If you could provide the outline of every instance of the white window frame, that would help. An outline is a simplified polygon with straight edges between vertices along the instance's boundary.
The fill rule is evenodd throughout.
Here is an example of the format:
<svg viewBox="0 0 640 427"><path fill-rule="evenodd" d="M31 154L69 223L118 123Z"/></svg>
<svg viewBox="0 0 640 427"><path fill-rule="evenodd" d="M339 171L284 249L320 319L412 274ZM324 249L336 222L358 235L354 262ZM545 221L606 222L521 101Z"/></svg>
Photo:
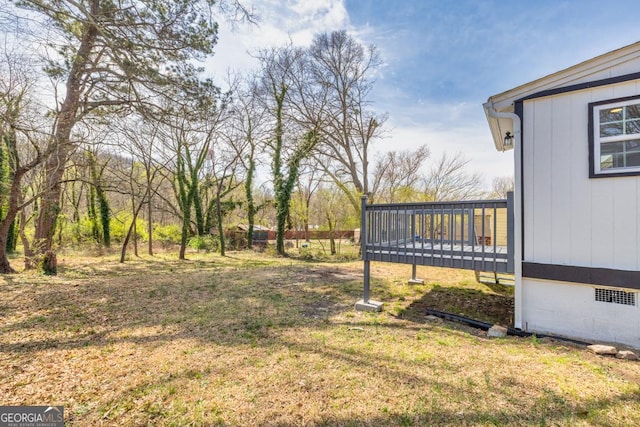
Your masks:
<svg viewBox="0 0 640 427"><path fill-rule="evenodd" d="M592 125L591 130L592 134L590 139L592 154L591 163L591 169L593 176L628 175L635 175L640 174L640 166L620 167L614 167L605 169L601 169L601 144L609 142L613 142L626 141L640 139L640 133L619 135L607 137L600 137L600 110L613 109L619 107L624 107L630 105L640 104L640 97L634 97L617 100L605 101L590 104L591 110L591 115L590 120Z"/></svg>

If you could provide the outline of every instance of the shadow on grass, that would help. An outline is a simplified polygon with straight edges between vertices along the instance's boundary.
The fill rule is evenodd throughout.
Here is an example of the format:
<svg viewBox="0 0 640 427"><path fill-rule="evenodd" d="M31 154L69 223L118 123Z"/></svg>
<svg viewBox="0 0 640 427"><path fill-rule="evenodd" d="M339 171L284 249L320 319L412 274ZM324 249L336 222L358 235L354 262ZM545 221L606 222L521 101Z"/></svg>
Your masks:
<svg viewBox="0 0 640 427"><path fill-rule="evenodd" d="M69 348L109 344L126 341L135 343L190 338L226 345L243 344L262 337L271 330L321 323L329 317L352 309L360 284L356 276L328 266L300 265L267 266L255 261L252 268L228 266L222 269L174 270L171 264L160 267L155 261L145 264L146 271L132 269L121 273L120 269L104 271L99 266L76 273L81 279L70 280L66 283L46 284L21 283L15 278L4 278L8 286L0 289L5 298L0 310L7 319L15 312L29 312L16 321L6 321L0 328L0 352L27 352L55 348ZM135 329L154 328L153 335L136 337Z"/></svg>
<svg viewBox="0 0 640 427"><path fill-rule="evenodd" d="M424 324L426 316L426 310L430 309L448 312L486 322L509 326L513 325L514 302L511 290L499 285L492 288L492 292L486 292L476 289L436 286L424 293L419 299L413 301L397 315L401 318Z"/></svg>

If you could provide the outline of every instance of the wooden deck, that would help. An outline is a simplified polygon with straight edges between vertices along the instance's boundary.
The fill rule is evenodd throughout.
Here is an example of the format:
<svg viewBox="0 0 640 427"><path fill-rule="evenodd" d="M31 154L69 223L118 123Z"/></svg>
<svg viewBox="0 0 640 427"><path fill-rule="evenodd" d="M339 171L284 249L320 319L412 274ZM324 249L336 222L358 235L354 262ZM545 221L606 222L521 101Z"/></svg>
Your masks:
<svg viewBox="0 0 640 427"><path fill-rule="evenodd" d="M413 280L418 265L475 270L477 272L514 273L513 194L509 193L506 200L489 200L454 202L434 202L387 204L367 204L367 195L362 196L361 215L361 247L364 275L363 299L355 305L358 310L381 310L381 303L369 300L370 288L370 261L377 261L408 264L413 266ZM506 233L498 234L498 229L506 230Z"/></svg>
<svg viewBox="0 0 640 427"><path fill-rule="evenodd" d="M362 206L362 249L363 261L376 261L457 268L500 273L513 273L513 226L512 213L513 199L510 195L507 200L490 200L455 202L432 202L368 205L364 198Z"/></svg>

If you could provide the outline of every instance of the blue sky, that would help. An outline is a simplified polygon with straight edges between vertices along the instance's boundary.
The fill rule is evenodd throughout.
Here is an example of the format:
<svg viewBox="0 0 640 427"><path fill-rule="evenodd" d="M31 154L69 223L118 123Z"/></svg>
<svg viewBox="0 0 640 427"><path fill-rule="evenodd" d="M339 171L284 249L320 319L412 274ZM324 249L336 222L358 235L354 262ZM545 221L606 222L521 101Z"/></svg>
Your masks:
<svg viewBox="0 0 640 427"><path fill-rule="evenodd" d="M388 140L379 144L379 153L387 147L406 150L427 143L435 159L443 153L463 152L470 161L470 170L482 173L488 186L493 177L513 174L512 154L495 152L482 107L488 97L607 52L640 40L640 27L637 20L640 4L637 0L621 0L614 2L584 0L580 1L431 0L254 0L249 2L261 19L259 27L230 29L222 27L217 53L212 62L212 69L218 73L224 68L250 68L256 64L246 52L256 48L283 44L289 39L300 45L308 44L316 32L346 29L364 44L374 44L379 48L384 64L377 77L373 97L376 110L389 113Z"/></svg>

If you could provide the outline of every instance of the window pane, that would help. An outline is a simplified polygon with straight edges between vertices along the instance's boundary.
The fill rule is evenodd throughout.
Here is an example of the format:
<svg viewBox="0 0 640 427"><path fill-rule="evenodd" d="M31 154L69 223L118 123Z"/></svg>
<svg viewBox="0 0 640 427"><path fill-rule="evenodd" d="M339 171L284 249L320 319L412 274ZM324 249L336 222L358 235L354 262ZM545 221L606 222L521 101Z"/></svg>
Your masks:
<svg viewBox="0 0 640 427"><path fill-rule="evenodd" d="M637 152L633 153L628 153L626 157L626 166L629 167L636 167L640 166L640 152Z"/></svg>
<svg viewBox="0 0 640 427"><path fill-rule="evenodd" d="M626 122L626 134L631 134L640 133L640 120L632 120Z"/></svg>
<svg viewBox="0 0 640 427"><path fill-rule="evenodd" d="M609 155L601 155L600 168L602 170L609 169L613 167L613 156Z"/></svg>
<svg viewBox="0 0 640 427"><path fill-rule="evenodd" d="M623 153L617 153L610 155L601 155L601 163L600 170L608 169L625 168L625 157Z"/></svg>
<svg viewBox="0 0 640 427"><path fill-rule="evenodd" d="M605 137L621 135L623 134L623 130L622 121L617 123L609 123L600 125L600 137Z"/></svg>
<svg viewBox="0 0 640 427"><path fill-rule="evenodd" d="M605 143L601 144L601 154L613 154L620 153L624 152L624 146L625 142L621 141L622 142L615 142Z"/></svg>
<svg viewBox="0 0 640 427"><path fill-rule="evenodd" d="M631 119L640 118L640 104L634 104L636 105L631 105L626 107L626 117L627 119Z"/></svg>
<svg viewBox="0 0 640 427"><path fill-rule="evenodd" d="M640 166L640 140L633 140L625 142L626 157L625 167L635 167Z"/></svg>
<svg viewBox="0 0 640 427"><path fill-rule="evenodd" d="M600 110L600 121L601 123L617 121L621 121L623 118L623 107L616 107L615 108L607 109Z"/></svg>
<svg viewBox="0 0 640 427"><path fill-rule="evenodd" d="M640 152L640 140L636 139L637 140L631 140L626 142L626 146L625 147L627 152Z"/></svg>
<svg viewBox="0 0 640 427"><path fill-rule="evenodd" d="M620 167L624 167L624 158L625 142L613 142L601 144L600 168L601 170L615 168Z"/></svg>

